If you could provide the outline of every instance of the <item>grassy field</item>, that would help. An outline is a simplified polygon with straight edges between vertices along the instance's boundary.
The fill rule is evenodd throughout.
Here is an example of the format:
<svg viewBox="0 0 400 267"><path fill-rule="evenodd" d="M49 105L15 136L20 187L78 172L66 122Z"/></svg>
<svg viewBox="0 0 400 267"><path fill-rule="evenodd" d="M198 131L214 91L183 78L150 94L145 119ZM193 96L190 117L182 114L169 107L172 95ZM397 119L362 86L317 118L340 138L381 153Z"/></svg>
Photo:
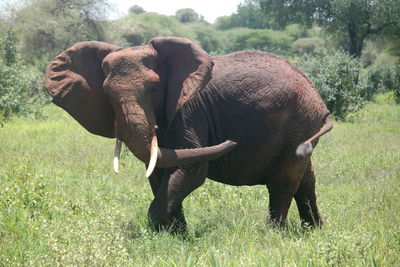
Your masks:
<svg viewBox="0 0 400 267"><path fill-rule="evenodd" d="M317 177L317 193L320 210L326 222L323 228L315 231L301 229L296 206L292 203L286 230L276 230L267 223L268 192L264 186L234 187L208 181L185 200L185 209L190 231L186 237L152 233L147 226L147 208L153 196L144 174L144 166L130 154L126 154L118 176L112 173L112 158L114 141L89 134L65 113L54 106L45 108L49 118L43 121L18 118L0 128L0 266L64 266L68 265L91 266L320 266L328 265L347 266L399 266L400 258L400 107L392 103L387 96L379 96L376 102L368 105L347 122L336 122L333 131L321 139L313 156Z"/></svg>

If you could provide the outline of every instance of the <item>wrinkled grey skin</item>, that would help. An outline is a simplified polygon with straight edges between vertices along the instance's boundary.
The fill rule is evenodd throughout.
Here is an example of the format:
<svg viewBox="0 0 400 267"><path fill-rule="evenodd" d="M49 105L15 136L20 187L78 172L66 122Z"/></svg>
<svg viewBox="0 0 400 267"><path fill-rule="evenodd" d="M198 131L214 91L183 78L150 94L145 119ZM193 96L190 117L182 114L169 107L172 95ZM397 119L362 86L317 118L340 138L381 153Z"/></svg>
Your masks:
<svg viewBox="0 0 400 267"><path fill-rule="evenodd" d="M193 162L178 158L173 167L164 168L160 162L149 179L154 197L149 209L149 217L155 229L169 229L173 231L183 231L187 228L181 202L194 190L203 184L206 178L230 185L266 185L269 192L269 209L271 221L279 225L284 225L292 198L296 201L302 222L315 226L321 225L322 221L316 204L315 179L310 157L319 137L332 128L328 110L310 81L296 68L286 61L268 53L253 51L243 51L211 58L199 47L186 39L170 37L153 39L145 46L124 49L98 42L81 43L66 51L50 63L46 75L45 87L54 98L54 102L65 109L90 131L107 137L119 137L139 159L148 164L152 138L156 136L160 147L168 149L174 154L181 149L191 149L195 156ZM194 149L211 147L222 143L229 139L235 142L208 158L200 158L201 151Z"/></svg>

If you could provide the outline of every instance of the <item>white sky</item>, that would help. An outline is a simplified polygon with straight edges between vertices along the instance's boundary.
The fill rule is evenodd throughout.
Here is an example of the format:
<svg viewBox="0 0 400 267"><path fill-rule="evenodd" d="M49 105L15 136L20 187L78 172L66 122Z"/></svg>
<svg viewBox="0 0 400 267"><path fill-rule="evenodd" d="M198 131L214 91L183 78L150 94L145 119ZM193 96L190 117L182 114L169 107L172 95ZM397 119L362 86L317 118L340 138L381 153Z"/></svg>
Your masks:
<svg viewBox="0 0 400 267"><path fill-rule="evenodd" d="M133 0L129 1L123 0L109 0L110 3L115 5L119 11L123 14L127 14L128 8L134 5L138 5L145 9L145 11L151 12L155 12L166 15L174 15L178 9L187 8L191 8L204 17L208 22L213 23L217 17L226 15L230 15L236 11L237 5L244 0Z"/></svg>

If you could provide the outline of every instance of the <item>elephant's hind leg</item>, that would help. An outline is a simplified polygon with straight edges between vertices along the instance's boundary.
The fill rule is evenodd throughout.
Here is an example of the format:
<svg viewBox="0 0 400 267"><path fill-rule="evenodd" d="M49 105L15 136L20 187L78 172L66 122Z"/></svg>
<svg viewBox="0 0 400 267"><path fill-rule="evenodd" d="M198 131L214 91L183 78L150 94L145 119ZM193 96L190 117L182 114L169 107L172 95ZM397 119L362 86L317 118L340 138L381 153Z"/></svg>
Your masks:
<svg viewBox="0 0 400 267"><path fill-rule="evenodd" d="M303 176L309 160L309 158L298 159L294 156L283 158L275 167L270 176L270 178L267 183L267 187L269 192L269 207L270 219L272 223L279 226L283 226L285 224L289 208L294 195L297 191L301 180Z"/></svg>
<svg viewBox="0 0 400 267"><path fill-rule="evenodd" d="M303 225L309 225L313 227L320 226L322 225L323 221L319 213L318 208L316 203L315 184L315 177L311 162L310 161L304 174L304 176L301 182L297 192L295 193L294 197L296 201L299 212L300 218Z"/></svg>
<svg viewBox="0 0 400 267"><path fill-rule="evenodd" d="M207 174L208 166L206 162L205 164L193 166L187 166L180 168L167 170L165 171L160 185L154 199L151 204L149 210L149 215L150 223L156 231L165 230L172 232L185 232L187 224L183 213L182 202L189 194L204 183Z"/></svg>

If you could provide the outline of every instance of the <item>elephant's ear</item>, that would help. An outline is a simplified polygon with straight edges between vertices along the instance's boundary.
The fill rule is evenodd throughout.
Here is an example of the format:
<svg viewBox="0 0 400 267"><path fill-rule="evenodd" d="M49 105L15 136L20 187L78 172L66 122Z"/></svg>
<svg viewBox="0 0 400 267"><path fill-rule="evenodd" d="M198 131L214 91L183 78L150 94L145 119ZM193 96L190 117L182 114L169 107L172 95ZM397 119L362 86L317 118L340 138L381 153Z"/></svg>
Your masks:
<svg viewBox="0 0 400 267"><path fill-rule="evenodd" d="M169 125L172 121L176 113L193 95L204 87L208 83L211 78L213 63L211 57L199 46L188 39L173 37L158 37L149 41L150 45L156 50L159 63L163 64L168 81L166 99L166 114Z"/></svg>
<svg viewBox="0 0 400 267"><path fill-rule="evenodd" d="M53 102L65 110L90 132L99 135L112 138L115 137L114 128L114 112L110 103L103 92L103 84L105 77L102 67L102 61L108 54L120 49L119 47L100 42L91 41L93 42L82 42L75 45L66 50L52 60L46 70L44 86L47 91L53 98Z"/></svg>

